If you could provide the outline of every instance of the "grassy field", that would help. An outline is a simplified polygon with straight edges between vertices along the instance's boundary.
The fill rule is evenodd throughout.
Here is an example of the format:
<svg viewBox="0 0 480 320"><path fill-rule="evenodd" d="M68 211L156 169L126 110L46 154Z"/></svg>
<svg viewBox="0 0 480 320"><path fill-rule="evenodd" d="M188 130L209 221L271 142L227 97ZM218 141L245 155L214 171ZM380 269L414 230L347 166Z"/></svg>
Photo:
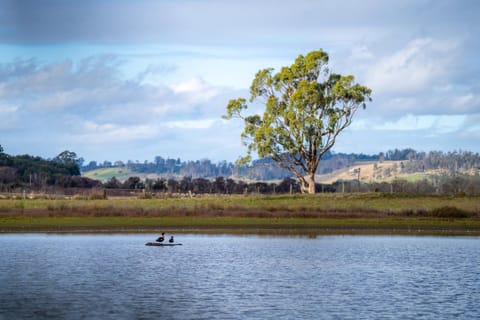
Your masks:
<svg viewBox="0 0 480 320"><path fill-rule="evenodd" d="M134 176L138 176L139 174L132 172L130 169L126 168L120 168L114 167L116 168L105 168L97 169L92 171L86 172L83 176L93 179L98 180L105 182L109 180L113 177L116 177L118 180L123 181L127 180L129 177Z"/></svg>
<svg viewBox="0 0 480 320"><path fill-rule="evenodd" d="M189 231L229 230L229 232L253 232L286 230L290 232L339 233L415 233L480 234L480 197L411 196L375 193L365 194L330 194L274 196L217 196L194 198L71 200L28 199L24 200L4 199L0 200L0 232L89 231L137 232L166 230Z"/></svg>

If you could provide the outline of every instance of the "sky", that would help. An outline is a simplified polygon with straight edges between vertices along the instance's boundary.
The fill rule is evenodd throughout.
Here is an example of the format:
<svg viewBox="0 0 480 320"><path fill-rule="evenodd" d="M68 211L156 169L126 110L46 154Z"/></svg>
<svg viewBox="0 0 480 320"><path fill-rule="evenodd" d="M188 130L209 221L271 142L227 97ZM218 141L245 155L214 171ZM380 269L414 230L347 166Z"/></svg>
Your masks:
<svg viewBox="0 0 480 320"><path fill-rule="evenodd" d="M9 155L28 154L51 159L66 149L88 161L153 161L155 156L192 160L233 161L247 152L240 139L242 120L222 120L229 99L249 96L249 87L257 70L270 67L276 70L293 63L297 55L320 49L329 53L331 72L354 75L357 82L372 89L372 101L355 115L352 125L339 136L332 151L374 154L394 149L412 148L419 151L451 151L462 150L480 152L480 93L480 0L362 0L310 0L175 0L81 0L0 0L0 144Z"/></svg>

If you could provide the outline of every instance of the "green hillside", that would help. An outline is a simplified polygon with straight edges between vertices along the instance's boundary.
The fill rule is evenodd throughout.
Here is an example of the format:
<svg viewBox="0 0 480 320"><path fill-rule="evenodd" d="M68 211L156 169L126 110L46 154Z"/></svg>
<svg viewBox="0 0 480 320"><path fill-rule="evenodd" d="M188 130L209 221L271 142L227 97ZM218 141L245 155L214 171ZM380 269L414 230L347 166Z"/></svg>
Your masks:
<svg viewBox="0 0 480 320"><path fill-rule="evenodd" d="M83 173L82 175L86 177L104 182L109 180L113 177L116 177L118 180L123 181L127 180L130 176L140 176L138 173L134 172L127 168L112 167L114 168L103 168L97 169Z"/></svg>

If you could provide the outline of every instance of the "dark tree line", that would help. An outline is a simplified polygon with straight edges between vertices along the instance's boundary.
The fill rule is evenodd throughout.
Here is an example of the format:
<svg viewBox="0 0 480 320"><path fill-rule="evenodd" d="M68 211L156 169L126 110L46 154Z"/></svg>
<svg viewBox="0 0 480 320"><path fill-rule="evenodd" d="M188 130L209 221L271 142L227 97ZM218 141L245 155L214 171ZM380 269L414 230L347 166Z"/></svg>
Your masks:
<svg viewBox="0 0 480 320"><path fill-rule="evenodd" d="M54 158L49 160L36 156L24 155L12 156L3 152L3 149L0 145L0 186L5 189L26 185L32 187L36 187L49 186L63 184L67 180L83 180L80 176L80 171L75 152L65 151Z"/></svg>
<svg viewBox="0 0 480 320"><path fill-rule="evenodd" d="M139 190L157 193L210 194L246 194L257 193L262 194L285 193L297 193L301 191L296 180L290 178L286 178L277 183L255 182L248 183L240 180L235 180L221 176L214 179L184 177L180 180L162 178L141 180L139 177L131 177L122 183L114 177L102 184L105 189L120 189Z"/></svg>
<svg viewBox="0 0 480 320"><path fill-rule="evenodd" d="M162 178L142 180L138 177L131 177L122 183L114 177L99 186L110 190L134 190L156 194L188 194L192 195L199 194L277 194L300 193L300 187L297 180L288 177L275 183L259 182L248 182L221 177L213 179L184 177L178 180ZM357 180L339 181L332 184L316 184L316 193L335 192L339 193L366 192L399 193L410 194L437 195L480 195L480 175L445 175L434 176L418 181L409 181L402 179L395 179L391 182L378 182L364 183Z"/></svg>

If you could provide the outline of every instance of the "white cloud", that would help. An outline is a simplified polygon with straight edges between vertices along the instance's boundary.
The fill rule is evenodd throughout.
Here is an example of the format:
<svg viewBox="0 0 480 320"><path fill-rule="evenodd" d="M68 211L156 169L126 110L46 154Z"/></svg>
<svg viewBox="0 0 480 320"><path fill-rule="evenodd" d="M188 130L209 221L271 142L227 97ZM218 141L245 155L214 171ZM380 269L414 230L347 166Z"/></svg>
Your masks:
<svg viewBox="0 0 480 320"><path fill-rule="evenodd" d="M427 117L423 116L415 116L410 114L394 121L389 121L382 124L376 125L374 127L375 130L382 130L391 131L389 130L398 131L424 130L432 127L434 120L432 117L428 116Z"/></svg>
<svg viewBox="0 0 480 320"><path fill-rule="evenodd" d="M434 85L440 85L446 81L450 73L451 63L454 59L455 55L455 51L459 45L456 41L442 41L429 38L420 38L409 42L405 47L389 56L384 57L367 71L366 80L367 85L374 88L374 92L379 93L416 94L430 88Z"/></svg>
<svg viewBox="0 0 480 320"><path fill-rule="evenodd" d="M184 95L188 97L188 100L194 103L197 102L205 102L219 94L218 90L207 83L203 80L199 78L194 78L187 81L181 82L177 84L171 86L174 93Z"/></svg>
<svg viewBox="0 0 480 320"><path fill-rule="evenodd" d="M0 101L0 130L14 129L17 125L18 119L19 117L18 112L19 108L18 106L14 104L4 103Z"/></svg>
<svg viewBox="0 0 480 320"><path fill-rule="evenodd" d="M50 93L45 93L34 98L28 105L29 107L38 111L56 111L75 106L85 101L86 98L92 95L92 91L87 91L80 89L71 89L73 90L57 91Z"/></svg>
<svg viewBox="0 0 480 320"><path fill-rule="evenodd" d="M478 112L480 105L480 95L469 93L462 95L454 98L453 103L453 105L459 112L467 110L476 109Z"/></svg>
<svg viewBox="0 0 480 320"><path fill-rule="evenodd" d="M390 131L416 131L420 132L423 131L435 134L443 133L442 134L458 131L463 125L467 119L467 115L423 115L417 116L410 114L402 117L395 121L390 121L377 125L373 126L373 130Z"/></svg>
<svg viewBox="0 0 480 320"><path fill-rule="evenodd" d="M211 127L218 119L202 119L198 120L194 120L174 121L169 121L163 124L167 127L173 129L173 128L182 129L207 129Z"/></svg>
<svg viewBox="0 0 480 320"><path fill-rule="evenodd" d="M2 103L0 103L0 114L5 115L10 113L14 113L18 110L18 106L17 105Z"/></svg>
<svg viewBox="0 0 480 320"><path fill-rule="evenodd" d="M373 54L365 44L361 44L363 45L356 45L351 49L350 56L349 58L355 61L362 60L366 60L366 61L370 60L374 58Z"/></svg>
<svg viewBox="0 0 480 320"><path fill-rule="evenodd" d="M129 141L149 139L155 136L159 132L159 128L148 124L126 125L120 125L112 123L105 123L101 124L91 121L87 121L77 130L79 131L69 135L69 138L76 143L102 144L109 143L119 143Z"/></svg>
<svg viewBox="0 0 480 320"><path fill-rule="evenodd" d="M75 144L115 144L124 141L141 141L170 138L181 144L185 142L178 137L178 129L210 129L221 117L227 100L234 91L228 88L214 86L199 78L195 78L169 86L160 83L155 85L145 83L138 77L123 79L118 72L118 65L99 57L91 57L77 63L69 62L45 64L29 61L29 71L16 74L15 72L3 72L2 79L3 94L0 109L3 130L15 124L24 126L20 130L27 135L29 130L46 131L56 130ZM15 61L9 64L0 65L0 70L17 70L26 64L22 61ZM12 121L22 115L22 122Z"/></svg>
<svg viewBox="0 0 480 320"><path fill-rule="evenodd" d="M241 122L215 123L223 115L228 99L248 96L248 88L257 70L268 66L276 69L291 64L297 55L321 48L330 53L332 72L353 74L360 83L373 89L373 101L356 118L346 134L352 147L359 141L358 149L343 150L364 152L385 151L384 146L421 148L422 143L460 147L478 132L472 116L480 110L478 53L480 49L477 2L413 0L394 2L375 0L361 2L348 0L332 2L303 0L234 2L221 0L160 2L150 1L99 3L85 0L69 4L47 1L31 1L15 8L14 12L0 10L0 61L12 61L0 65L0 132L3 144L13 145L22 153L38 150L49 156L54 153L48 150L63 137L78 139L61 141L63 146L72 143L71 149L88 158L110 157L111 151L118 152L113 158L122 158L125 153L124 140L141 158L150 158L152 153L182 156L188 152L195 159L216 153L219 158L235 159L242 150L240 140ZM250 112L261 112L259 104L251 106ZM466 114L470 123L461 125ZM370 139L361 139L368 130ZM49 143L40 148L43 139ZM366 146L365 141L375 141ZM95 144L95 153L90 147Z"/></svg>
<svg viewBox="0 0 480 320"><path fill-rule="evenodd" d="M234 90L224 87L214 86L200 78L195 78L172 85L143 83L138 77L133 76L125 79L118 72L119 66L114 57L107 59L103 56L86 58L77 63L70 61L47 64L29 61L29 72L16 74L12 72L4 74L1 88L3 104L16 105L25 111L43 115L54 113L60 117L66 114L82 115L87 119L101 118L101 122L114 121L124 121L129 122L150 119L152 113L158 116L170 118L188 118L192 116L203 118L208 112L217 111L224 108L223 96L227 95ZM0 69L14 70L23 68L25 61L16 61L9 64L0 65Z"/></svg>

